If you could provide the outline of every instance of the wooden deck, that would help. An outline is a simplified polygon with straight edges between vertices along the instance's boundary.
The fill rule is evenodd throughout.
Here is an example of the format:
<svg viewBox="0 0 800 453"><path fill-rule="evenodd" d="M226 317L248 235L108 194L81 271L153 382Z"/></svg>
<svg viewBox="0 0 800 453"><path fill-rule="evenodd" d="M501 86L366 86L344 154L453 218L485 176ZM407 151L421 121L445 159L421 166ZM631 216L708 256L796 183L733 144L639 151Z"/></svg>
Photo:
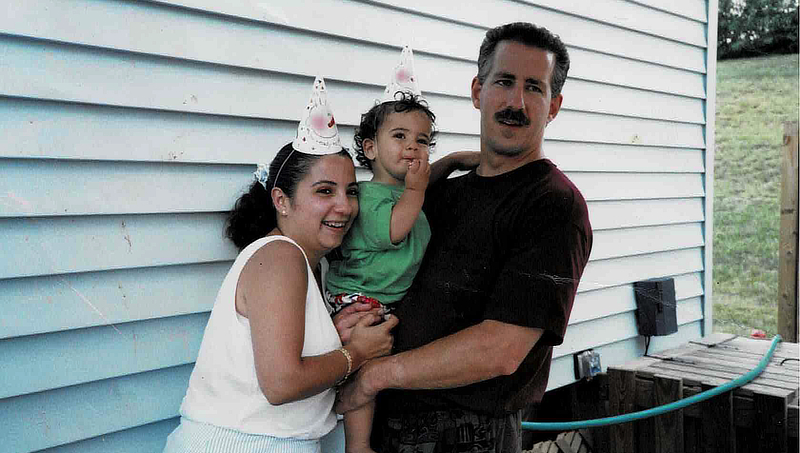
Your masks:
<svg viewBox="0 0 800 453"><path fill-rule="evenodd" d="M619 453L630 452L741 452L756 448L760 451L777 452L796 451L798 432L799 344L780 342L765 371L748 384L687 408L645 420L612 426L608 431L611 450ZM610 367L608 373L609 415L632 412L672 402L724 384L754 369L770 347L770 342L724 334L717 334L616 367Z"/></svg>

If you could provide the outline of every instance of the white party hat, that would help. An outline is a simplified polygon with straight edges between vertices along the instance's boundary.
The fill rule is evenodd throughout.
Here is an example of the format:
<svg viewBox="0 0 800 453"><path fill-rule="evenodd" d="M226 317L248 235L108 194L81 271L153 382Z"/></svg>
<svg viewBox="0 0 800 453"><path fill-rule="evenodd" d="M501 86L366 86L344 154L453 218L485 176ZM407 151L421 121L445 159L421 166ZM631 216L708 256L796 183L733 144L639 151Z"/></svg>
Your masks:
<svg viewBox="0 0 800 453"><path fill-rule="evenodd" d="M384 92L383 98L380 101L380 103L388 102L397 100L396 96L398 92L404 92L421 97L421 92L419 88L414 69L413 52L409 46L405 46L402 50L400 63L393 70L391 79Z"/></svg>
<svg viewBox="0 0 800 453"><path fill-rule="evenodd" d="M294 149L304 153L318 155L333 154L341 151L342 147L338 130L332 111L327 100L327 92L323 78L317 76L314 82L311 98L303 113L298 128L297 135L292 144Z"/></svg>

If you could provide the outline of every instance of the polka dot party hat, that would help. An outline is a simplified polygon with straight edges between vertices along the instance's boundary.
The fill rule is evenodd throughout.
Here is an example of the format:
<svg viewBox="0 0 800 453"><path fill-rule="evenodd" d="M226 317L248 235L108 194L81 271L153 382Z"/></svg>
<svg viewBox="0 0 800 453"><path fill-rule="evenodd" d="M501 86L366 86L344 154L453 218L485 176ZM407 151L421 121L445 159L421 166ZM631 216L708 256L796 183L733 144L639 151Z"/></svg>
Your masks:
<svg viewBox="0 0 800 453"><path fill-rule="evenodd" d="M402 50L400 63L394 69L392 73L391 79L386 88L383 96L379 103L389 102L397 100L398 92L405 92L421 97L421 91L420 91L414 69L413 52L409 46L405 46Z"/></svg>
<svg viewBox="0 0 800 453"><path fill-rule="evenodd" d="M324 79L318 76L314 82L311 98L303 113L298 128L297 135L292 144L293 149L300 152L317 155L333 154L341 151L342 147L338 130L332 111L327 100L327 92Z"/></svg>

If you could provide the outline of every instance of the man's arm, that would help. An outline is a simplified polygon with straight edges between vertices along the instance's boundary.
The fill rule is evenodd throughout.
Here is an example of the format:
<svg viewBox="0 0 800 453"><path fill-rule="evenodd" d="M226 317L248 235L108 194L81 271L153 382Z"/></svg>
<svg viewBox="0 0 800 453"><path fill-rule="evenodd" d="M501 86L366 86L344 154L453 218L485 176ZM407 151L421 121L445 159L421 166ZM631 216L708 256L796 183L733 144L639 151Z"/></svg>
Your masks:
<svg viewBox="0 0 800 453"><path fill-rule="evenodd" d="M481 323L432 342L419 348L368 362L359 372L356 379L342 390L335 410L340 413L354 409L373 399L379 391L391 388L414 389L439 389L459 387L513 373L518 367L542 335L542 329L519 326L492 320L486 320Z"/></svg>

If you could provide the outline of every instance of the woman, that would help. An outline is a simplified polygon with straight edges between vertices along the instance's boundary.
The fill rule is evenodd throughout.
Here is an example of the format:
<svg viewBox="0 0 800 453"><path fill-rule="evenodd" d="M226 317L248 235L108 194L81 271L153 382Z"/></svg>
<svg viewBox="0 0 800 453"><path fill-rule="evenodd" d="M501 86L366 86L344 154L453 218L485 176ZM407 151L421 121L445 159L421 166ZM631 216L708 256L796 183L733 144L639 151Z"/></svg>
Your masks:
<svg viewBox="0 0 800 453"><path fill-rule="evenodd" d="M326 102L324 82L317 78L313 99L299 128L296 140L281 149L268 169L259 166L254 184L237 202L230 216L226 233L241 250L220 289L209 320L181 410L181 425L169 436L164 452L319 452L319 438L329 432L337 422L332 410L335 397L334 386L359 368L366 360L390 353L392 343L391 330L398 322L393 316L377 326L378 315L366 311L341 342L322 295L323 255L339 245L358 212L357 187L352 159L340 145L337 128Z"/></svg>

